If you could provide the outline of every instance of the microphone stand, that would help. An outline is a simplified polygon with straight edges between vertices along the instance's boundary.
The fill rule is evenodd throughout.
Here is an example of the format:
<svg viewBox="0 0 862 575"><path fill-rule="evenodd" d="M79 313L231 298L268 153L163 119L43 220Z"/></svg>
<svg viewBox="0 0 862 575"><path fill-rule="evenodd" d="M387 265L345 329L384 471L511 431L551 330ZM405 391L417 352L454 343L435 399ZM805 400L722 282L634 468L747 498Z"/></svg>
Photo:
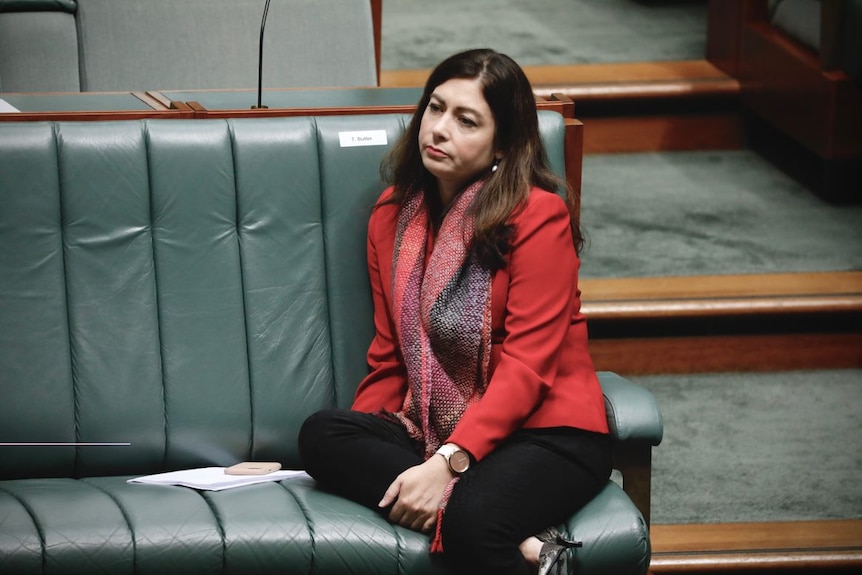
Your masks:
<svg viewBox="0 0 862 575"><path fill-rule="evenodd" d="M270 4L270 0L266 0L261 23L259 46L258 86L257 101L257 105L252 107L252 109L268 109L268 106L262 105L262 84L263 64L264 42L264 34L267 17Z"/></svg>

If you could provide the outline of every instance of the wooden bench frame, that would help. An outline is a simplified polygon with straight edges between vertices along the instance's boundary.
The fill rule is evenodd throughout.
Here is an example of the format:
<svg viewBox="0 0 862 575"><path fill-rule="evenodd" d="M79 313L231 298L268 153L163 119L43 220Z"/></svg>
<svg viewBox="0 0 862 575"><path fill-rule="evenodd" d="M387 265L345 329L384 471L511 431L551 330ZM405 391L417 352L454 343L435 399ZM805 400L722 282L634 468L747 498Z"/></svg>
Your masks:
<svg viewBox="0 0 862 575"><path fill-rule="evenodd" d="M835 202L858 201L862 198L859 188L862 177L862 89L835 64L839 30L842 24L842 5L838 0L821 3L820 43L817 52L795 40L769 22L768 0L710 0L708 10L707 60L740 82L743 105L763 124L756 129L771 138L762 148L774 148L781 142L770 135L771 128L811 153L814 175L811 184L820 195ZM798 164L799 158L787 162Z"/></svg>

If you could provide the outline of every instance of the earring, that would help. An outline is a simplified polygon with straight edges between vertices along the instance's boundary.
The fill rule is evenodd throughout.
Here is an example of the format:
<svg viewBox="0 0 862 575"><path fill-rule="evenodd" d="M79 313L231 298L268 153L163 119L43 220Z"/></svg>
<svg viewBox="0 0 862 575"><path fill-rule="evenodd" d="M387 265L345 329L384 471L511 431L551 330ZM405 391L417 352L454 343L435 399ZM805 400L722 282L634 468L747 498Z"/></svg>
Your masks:
<svg viewBox="0 0 862 575"><path fill-rule="evenodd" d="M500 160L499 158L495 158L495 159L492 165L491 170L492 173L496 172L498 168Z"/></svg>

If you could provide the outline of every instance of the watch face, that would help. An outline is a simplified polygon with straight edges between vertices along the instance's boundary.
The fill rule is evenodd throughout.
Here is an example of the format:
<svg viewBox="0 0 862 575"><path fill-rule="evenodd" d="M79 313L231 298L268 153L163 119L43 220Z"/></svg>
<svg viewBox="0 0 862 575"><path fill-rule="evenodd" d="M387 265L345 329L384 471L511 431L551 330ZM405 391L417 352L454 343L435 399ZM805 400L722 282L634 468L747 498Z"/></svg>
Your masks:
<svg viewBox="0 0 862 575"><path fill-rule="evenodd" d="M462 473L468 469L470 464L470 459L468 454L465 451L460 450L453 452L449 459L449 464L452 470L457 473Z"/></svg>

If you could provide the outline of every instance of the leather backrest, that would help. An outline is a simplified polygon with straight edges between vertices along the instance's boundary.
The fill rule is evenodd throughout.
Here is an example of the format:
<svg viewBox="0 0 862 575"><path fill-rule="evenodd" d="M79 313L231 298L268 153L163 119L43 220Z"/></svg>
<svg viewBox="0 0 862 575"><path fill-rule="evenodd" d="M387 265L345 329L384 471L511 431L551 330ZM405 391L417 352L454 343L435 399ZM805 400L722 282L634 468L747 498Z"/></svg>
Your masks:
<svg viewBox="0 0 862 575"><path fill-rule="evenodd" d="M65 91L121 91L189 89L255 89L258 85L260 30L265 0L7 0L0 0L0 92ZM349 86L377 86L377 76L372 15L369 0L276 0L270 4L265 33L262 83L265 88Z"/></svg>
<svg viewBox="0 0 862 575"><path fill-rule="evenodd" d="M0 478L150 473L167 469L229 464L246 459L281 461L286 467L300 466L294 439L304 418L320 408L350 405L355 387L366 371L365 354L374 329L365 261L365 236L371 207L383 188L378 169L381 157L407 124L401 114L309 118L67 123L3 123L0 129L0 442L130 442L130 446L0 447ZM562 117L542 111L542 128L554 166L563 166ZM385 135L387 145L344 146L345 138L357 132Z"/></svg>
<svg viewBox="0 0 862 575"><path fill-rule="evenodd" d="M0 92L55 91L80 91L78 48L74 2L20 0L13 2L0 0Z"/></svg>
<svg viewBox="0 0 862 575"><path fill-rule="evenodd" d="M257 87L261 20L265 4L262 0L78 0L77 18L81 58L81 86L84 91L199 89L252 89ZM377 86L374 35L369 0L274 0L270 5L265 33L263 88L342 86Z"/></svg>

